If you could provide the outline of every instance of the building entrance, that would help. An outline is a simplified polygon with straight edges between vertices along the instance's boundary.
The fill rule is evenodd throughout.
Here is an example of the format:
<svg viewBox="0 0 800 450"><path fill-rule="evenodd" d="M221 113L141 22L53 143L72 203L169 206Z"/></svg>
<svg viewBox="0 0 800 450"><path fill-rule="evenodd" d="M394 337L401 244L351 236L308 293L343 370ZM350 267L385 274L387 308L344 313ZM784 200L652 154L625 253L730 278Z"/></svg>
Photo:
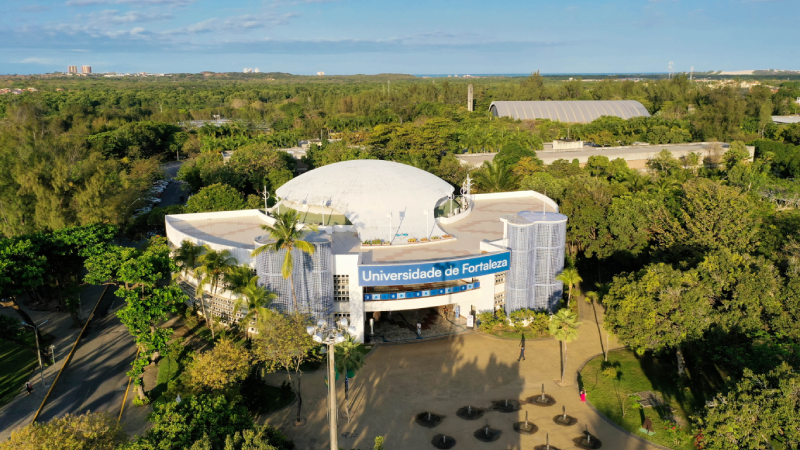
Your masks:
<svg viewBox="0 0 800 450"><path fill-rule="evenodd" d="M465 317L456 317L454 309L457 305L442 305L444 306L395 311L378 311L367 313L367 319L365 325L365 339L373 343L411 341L456 334L467 331ZM461 311L461 316L466 315L466 311Z"/></svg>

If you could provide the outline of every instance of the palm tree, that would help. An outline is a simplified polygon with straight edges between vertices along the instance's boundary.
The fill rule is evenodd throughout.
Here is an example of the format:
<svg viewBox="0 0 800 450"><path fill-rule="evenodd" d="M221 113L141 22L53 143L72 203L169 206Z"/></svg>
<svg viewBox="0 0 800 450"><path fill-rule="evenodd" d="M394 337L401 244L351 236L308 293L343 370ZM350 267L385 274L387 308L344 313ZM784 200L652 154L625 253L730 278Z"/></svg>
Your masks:
<svg viewBox="0 0 800 450"><path fill-rule="evenodd" d="M175 252L174 257L173 258L180 269L180 272L185 276L193 273L198 265L198 260L205 249L204 247L195 244L188 240L184 240Z"/></svg>
<svg viewBox="0 0 800 450"><path fill-rule="evenodd" d="M365 360L365 355L359 351L359 344L355 342L351 335L346 340L334 346L336 367L337 371L344 373L345 379L345 404L348 423L350 419L349 404L349 385L348 372L355 372L359 370L363 367Z"/></svg>
<svg viewBox="0 0 800 450"><path fill-rule="evenodd" d="M474 181L483 191L491 193L496 192L505 192L514 190L517 186L518 179L513 173L511 167L495 161L490 162L485 162L482 168L474 172Z"/></svg>
<svg viewBox="0 0 800 450"><path fill-rule="evenodd" d="M239 321L246 325L253 320L265 317L269 312L268 307L273 300L277 298L276 294L271 292L262 286L258 286L258 276L253 276L245 286L239 290L241 297L236 301L233 311L234 318L237 313L243 306L247 308L247 314Z"/></svg>
<svg viewBox="0 0 800 450"><path fill-rule="evenodd" d="M254 257L265 251L278 252L285 249L285 255L281 273L284 279L289 279L293 301L294 311L299 311L294 287L292 274L293 270L293 250L297 249L307 254L312 255L315 251L314 245L302 239L311 231L316 232L318 228L314 225L306 224L301 224L296 210L287 210L286 212L275 216L276 221L274 225L262 225L262 229L268 232L273 242L256 248L250 255Z"/></svg>
<svg viewBox="0 0 800 450"><path fill-rule="evenodd" d="M600 297L600 293L593 291L589 291L585 293L585 298L586 302L591 303L601 341L601 346L603 349L604 356L604 360L607 361L608 349L608 339L607 339L605 347L602 342L602 334L600 328L595 305L595 302L599 301Z"/></svg>
<svg viewBox="0 0 800 450"><path fill-rule="evenodd" d="M577 321L577 316L570 309L562 309L552 316L549 323L549 331L551 336L560 341L562 348L562 359L561 382L563 385L566 366L567 356L567 343L575 340L578 336L578 327L582 323Z"/></svg>
<svg viewBox="0 0 800 450"><path fill-rule="evenodd" d="M568 286L568 300L567 307L571 306L570 305L571 297L573 287L579 283L579 282L583 281L578 272L576 268L568 267L563 269L561 273L555 277L556 280L561 281Z"/></svg>
<svg viewBox="0 0 800 450"><path fill-rule="evenodd" d="M204 292L203 286L210 285L212 289L211 293L212 297L216 294L219 284L223 277L230 269L236 265L237 261L231 254L229 250L215 250L205 245L206 252L198 258L198 267L195 272L201 278L198 283L197 294L203 308L203 313L207 322L209 322L209 317L206 312L205 303L203 296ZM216 338L213 325L213 317L210 318L210 327L212 334L212 339Z"/></svg>
<svg viewBox="0 0 800 450"><path fill-rule="evenodd" d="M248 266L236 266L230 268L223 276L223 281L227 289L232 293L240 294L243 288L247 286L253 275L252 269Z"/></svg>

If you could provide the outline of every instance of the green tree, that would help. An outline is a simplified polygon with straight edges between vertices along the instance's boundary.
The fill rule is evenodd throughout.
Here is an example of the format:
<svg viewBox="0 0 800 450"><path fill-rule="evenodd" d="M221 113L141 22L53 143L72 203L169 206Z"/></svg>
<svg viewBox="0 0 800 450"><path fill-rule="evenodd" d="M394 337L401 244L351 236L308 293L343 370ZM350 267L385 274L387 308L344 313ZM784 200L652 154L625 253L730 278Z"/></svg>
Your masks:
<svg viewBox="0 0 800 450"><path fill-rule="evenodd" d="M306 328L310 323L310 317L299 313L295 312L289 315L279 314L271 314L260 316L256 326L258 332L253 339L253 350L256 360L262 362L268 371L285 370L294 391L298 398L298 406L296 418L297 423L302 422L301 416L302 398L299 386L299 381L292 377L292 371L298 378L301 373L301 366L304 362L316 360L320 357L313 352L318 346L307 333Z"/></svg>
<svg viewBox="0 0 800 450"><path fill-rule="evenodd" d="M672 153L668 150L664 149L655 156L649 159L646 164L647 168L660 176L668 176L672 174L680 168L680 162L672 156Z"/></svg>
<svg viewBox="0 0 800 450"><path fill-rule="evenodd" d="M535 162L538 162L538 165L543 165L542 161L537 158L536 152L529 147L516 142L511 142L511 143L504 145L499 152L495 156L494 160L502 165L509 167L512 167L524 158L529 158Z"/></svg>
<svg viewBox="0 0 800 450"><path fill-rule="evenodd" d="M35 253L33 242L28 239L5 239L0 241L0 306L12 308L24 322L35 325L35 323L28 313L22 309L17 297L42 284L46 265L46 258Z"/></svg>
<svg viewBox="0 0 800 450"><path fill-rule="evenodd" d="M697 178L686 183L683 187L683 194L675 199L676 206L672 211L665 207L657 209L653 217L653 227L658 245L673 257L688 255L697 257L710 251L726 248L735 253L745 253L757 245L760 226L760 219L751 199L737 189L703 178Z"/></svg>
<svg viewBox="0 0 800 450"><path fill-rule="evenodd" d="M243 306L247 309L247 313L240 319L240 324L244 324L246 330L252 322L271 313L268 308L272 301L277 298L276 294L268 291L265 287L258 285L259 276L254 276L249 280L248 284L240 290L241 297L235 302L233 313L234 317Z"/></svg>
<svg viewBox="0 0 800 450"><path fill-rule="evenodd" d="M204 294L205 292L204 287L207 285L211 287L211 295L212 299L216 295L219 284L230 270L237 265L237 261L231 254L229 250L215 250L206 245L204 245L205 251L198 259L198 266L195 272L198 277L197 297L201 303L204 317L207 322L212 333L212 339L215 339L214 322L213 316L207 315L206 311Z"/></svg>
<svg viewBox="0 0 800 450"><path fill-rule="evenodd" d="M752 450L772 449L774 443L780 443L785 448L796 448L800 443L800 433L796 425L800 416L800 400L796 394L800 389L800 377L791 366L785 363L766 374L756 374L746 368L742 377L725 393L716 394L713 407L707 407L702 417L696 420L702 431L704 449L719 450L732 448Z"/></svg>
<svg viewBox="0 0 800 450"><path fill-rule="evenodd" d="M191 213L240 210L245 209L247 205L244 196L233 188L225 184L217 183L201 189L188 200L186 207L186 212Z"/></svg>
<svg viewBox="0 0 800 450"><path fill-rule="evenodd" d="M564 195L561 201L561 212L569 217L567 225L567 242L570 253L575 256L581 250L589 257L597 252L607 239L607 220L608 208L612 200L613 196L609 183L604 179L584 176L580 177L573 177L565 188Z"/></svg>
<svg viewBox="0 0 800 450"><path fill-rule="evenodd" d="M513 173L511 167L505 165L496 161L484 162L483 166L478 170L474 172L474 181L481 191L490 193L511 191L517 189L518 179Z"/></svg>
<svg viewBox="0 0 800 450"><path fill-rule="evenodd" d="M253 428L253 422L247 410L243 405L232 402L220 395L200 394L183 398L181 402L166 402L154 404L153 411L147 419L154 425L144 434L127 447L128 450L182 450L190 448L195 442L202 440L207 441L213 450L224 448L227 436Z"/></svg>
<svg viewBox="0 0 800 450"><path fill-rule="evenodd" d="M698 283L696 273L684 273L665 264L650 264L638 273L615 277L607 294L603 297L603 302L606 307L605 328L617 336L621 343L630 347L641 354L647 351L661 351L667 349L676 349L686 341L700 339L712 322L712 305L699 300L695 289Z"/></svg>
<svg viewBox="0 0 800 450"><path fill-rule="evenodd" d="M598 324L598 332L599 330L599 325L596 308L596 304L600 299L600 294L595 291L587 291L585 294L585 301L591 304L595 319ZM607 334L606 345L603 345L602 340L602 335L600 332L601 345L603 348L604 360L607 361L608 359L608 331Z"/></svg>
<svg viewBox="0 0 800 450"><path fill-rule="evenodd" d="M46 423L35 422L13 431L9 439L0 443L0 450L38 450L42 449L55 450L114 450L126 443L128 439L120 424L109 413L87 413L78 415L67 414L62 417L57 417Z"/></svg>
<svg viewBox="0 0 800 450"><path fill-rule="evenodd" d="M194 276L194 272L199 264L199 259L206 248L187 240L183 240L180 246L176 249L173 257L180 271L185 276L189 275Z"/></svg>
<svg viewBox="0 0 800 450"><path fill-rule="evenodd" d="M196 392L208 392L223 391L244 380L250 371L250 365L252 358L251 352L247 349L228 338L222 338L211 350L194 355L192 360L186 368L186 382L189 388Z"/></svg>
<svg viewBox="0 0 800 450"><path fill-rule="evenodd" d="M749 159L750 155L744 143L740 141L733 141L729 148L723 155L723 160L727 171L729 171L738 164Z"/></svg>
<svg viewBox="0 0 800 450"><path fill-rule="evenodd" d="M584 280L580 276L576 268L572 267L566 267L554 278L559 281L565 284L568 288L568 297L567 308L569 308L571 299L572 290L574 286Z"/></svg>
<svg viewBox="0 0 800 450"><path fill-rule="evenodd" d="M247 286L253 276L253 270L248 266L242 265L232 267L223 274L223 282L226 288L233 294L240 294L243 288Z"/></svg>
<svg viewBox="0 0 800 450"><path fill-rule="evenodd" d="M294 250L311 255L315 252L315 246L303 238L310 232L316 232L316 226L305 224L301 226L298 214L295 210L288 210L284 213L276 215L275 225L262 225L262 229L268 232L273 242L257 247L252 253L253 258L265 251L279 253L284 251L284 258L281 273L284 279L289 279L292 293L294 312L299 311L292 275L294 268Z"/></svg>
<svg viewBox="0 0 800 450"><path fill-rule="evenodd" d="M224 450L295 450L296 448L293 442L286 437L277 429L265 424L252 430L249 429L226 436ZM214 450L208 439L202 439L195 442L189 450Z"/></svg>
<svg viewBox="0 0 800 450"><path fill-rule="evenodd" d="M348 422L350 419L350 410L349 393L350 389L349 372L356 372L362 368L365 362L365 356L360 350L360 344L354 341L352 337L348 336L346 340L334 346L336 370L344 374L345 380L345 405Z"/></svg>
<svg viewBox="0 0 800 450"><path fill-rule="evenodd" d="M551 317L549 324L549 329L550 335L560 342L562 358L561 359L561 382L563 385L566 367L567 357L567 343L577 339L578 335L578 327L582 324L577 320L577 316L571 311L567 309L561 309Z"/></svg>

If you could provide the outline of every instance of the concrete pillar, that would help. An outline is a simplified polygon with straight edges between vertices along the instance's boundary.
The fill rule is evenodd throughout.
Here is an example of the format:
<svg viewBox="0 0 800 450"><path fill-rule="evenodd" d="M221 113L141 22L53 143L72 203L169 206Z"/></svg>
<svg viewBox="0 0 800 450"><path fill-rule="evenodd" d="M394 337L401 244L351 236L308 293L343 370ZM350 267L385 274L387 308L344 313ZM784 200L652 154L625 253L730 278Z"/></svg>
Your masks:
<svg viewBox="0 0 800 450"><path fill-rule="evenodd" d="M473 85L469 83L468 90L468 98L467 103L468 111L472 112L474 110L473 105Z"/></svg>

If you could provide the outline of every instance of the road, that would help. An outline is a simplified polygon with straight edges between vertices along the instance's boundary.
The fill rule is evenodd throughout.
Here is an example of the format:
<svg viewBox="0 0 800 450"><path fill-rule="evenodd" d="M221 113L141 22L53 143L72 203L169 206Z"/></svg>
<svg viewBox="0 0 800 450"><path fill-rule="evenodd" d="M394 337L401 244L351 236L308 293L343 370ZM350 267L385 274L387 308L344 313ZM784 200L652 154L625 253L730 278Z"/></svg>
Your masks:
<svg viewBox="0 0 800 450"><path fill-rule="evenodd" d="M78 414L86 412L107 412L116 417L119 413L128 383L127 373L136 353L132 337L116 315L117 311L124 306L123 301L114 295L115 287L109 287L99 304L84 336L79 343L69 365L65 368L38 418L39 423L68 414ZM56 338L57 363L45 369L45 383L50 387L81 330L70 327L71 323L68 314L31 311L26 309L37 323L50 319L41 331L53 334ZM47 390L40 385L38 373L34 373L34 393L30 396L22 393L0 409L0 441L6 440L14 429L30 424ZM123 417L124 428L130 434L138 434L147 428L146 415L151 408L136 408L132 406L133 392L131 388ZM86 286L82 292L82 317L88 317L103 291L104 286ZM172 182L162 195L162 206L178 204L180 195L185 195L184 185ZM182 163L174 162L162 166L169 177L173 179ZM0 314L14 314L6 309L0 309ZM131 241L123 241L122 245L133 246Z"/></svg>

